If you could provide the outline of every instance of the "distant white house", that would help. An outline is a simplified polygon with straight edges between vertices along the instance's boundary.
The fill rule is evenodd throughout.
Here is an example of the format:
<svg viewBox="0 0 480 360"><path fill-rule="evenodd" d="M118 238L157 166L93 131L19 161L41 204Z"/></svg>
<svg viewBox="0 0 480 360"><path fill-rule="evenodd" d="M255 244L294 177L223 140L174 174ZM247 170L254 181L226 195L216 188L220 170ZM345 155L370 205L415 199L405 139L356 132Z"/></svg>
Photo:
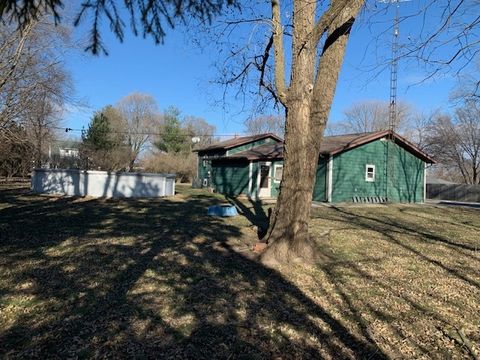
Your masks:
<svg viewBox="0 0 480 360"><path fill-rule="evenodd" d="M80 156L79 143L74 141L70 141L58 141L54 143L49 147L48 152L48 164L45 168L79 168L80 164Z"/></svg>
<svg viewBox="0 0 480 360"><path fill-rule="evenodd" d="M77 158L81 155L79 155L79 150L78 148L66 147L59 147L58 150L60 159L61 158Z"/></svg>

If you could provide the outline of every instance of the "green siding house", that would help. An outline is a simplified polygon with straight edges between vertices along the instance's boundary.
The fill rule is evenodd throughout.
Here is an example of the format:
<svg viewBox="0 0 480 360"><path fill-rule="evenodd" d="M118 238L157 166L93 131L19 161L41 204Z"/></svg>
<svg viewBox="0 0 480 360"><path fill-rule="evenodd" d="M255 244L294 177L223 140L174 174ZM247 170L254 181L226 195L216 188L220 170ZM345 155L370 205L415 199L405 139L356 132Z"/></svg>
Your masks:
<svg viewBox="0 0 480 360"><path fill-rule="evenodd" d="M313 200L325 202L423 202L425 198L425 165L433 163L433 159L396 133L388 131L370 133L353 134L325 137L319 154L312 154L312 161L317 162L316 182L313 193ZM264 134L234 138L198 150L198 177L203 187L210 187L217 191L231 196L244 195L254 198L274 198L278 195L283 171L283 140L272 134Z"/></svg>

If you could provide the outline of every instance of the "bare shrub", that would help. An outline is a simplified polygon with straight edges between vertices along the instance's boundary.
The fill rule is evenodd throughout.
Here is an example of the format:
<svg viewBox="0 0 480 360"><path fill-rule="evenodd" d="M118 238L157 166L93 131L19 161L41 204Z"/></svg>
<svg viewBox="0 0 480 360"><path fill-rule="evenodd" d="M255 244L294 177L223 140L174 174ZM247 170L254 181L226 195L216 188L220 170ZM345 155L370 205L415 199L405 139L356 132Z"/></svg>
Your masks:
<svg viewBox="0 0 480 360"><path fill-rule="evenodd" d="M196 173L197 165L197 159L196 154L190 153L153 153L144 159L142 166L146 171L160 173L175 173L177 176L177 180L183 183L186 182L191 182Z"/></svg>
<svg viewBox="0 0 480 360"><path fill-rule="evenodd" d="M0 129L0 176L4 176L8 179L16 176L27 177L32 167L33 159L34 144L27 138L25 130L21 127L13 123L9 125L11 126Z"/></svg>

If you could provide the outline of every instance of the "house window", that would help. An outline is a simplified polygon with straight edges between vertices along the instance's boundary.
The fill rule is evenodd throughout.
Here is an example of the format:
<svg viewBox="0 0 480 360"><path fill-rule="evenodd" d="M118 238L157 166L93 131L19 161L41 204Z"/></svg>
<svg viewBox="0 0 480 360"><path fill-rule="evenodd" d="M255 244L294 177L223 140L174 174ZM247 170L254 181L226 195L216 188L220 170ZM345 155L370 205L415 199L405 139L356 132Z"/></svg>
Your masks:
<svg viewBox="0 0 480 360"><path fill-rule="evenodd" d="M283 174L283 165L275 165L274 170L274 181L275 183L279 183L281 181Z"/></svg>
<svg viewBox="0 0 480 360"><path fill-rule="evenodd" d="M365 180L368 182L374 182L375 180L375 165L366 165L366 167Z"/></svg>

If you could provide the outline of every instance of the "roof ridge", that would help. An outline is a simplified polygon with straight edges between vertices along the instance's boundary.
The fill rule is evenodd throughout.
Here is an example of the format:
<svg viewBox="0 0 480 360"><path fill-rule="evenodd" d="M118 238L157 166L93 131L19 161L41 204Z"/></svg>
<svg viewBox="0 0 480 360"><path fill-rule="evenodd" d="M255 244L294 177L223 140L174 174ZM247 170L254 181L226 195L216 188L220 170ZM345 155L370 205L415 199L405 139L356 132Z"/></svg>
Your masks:
<svg viewBox="0 0 480 360"><path fill-rule="evenodd" d="M199 149L194 150L194 152L203 151L213 150L218 149L228 149L236 146L240 146L251 141L258 140L265 138L271 137L275 139L280 142L283 142L283 139L276 135L272 133L265 133L261 134L255 134L238 137L233 137L219 142Z"/></svg>
<svg viewBox="0 0 480 360"><path fill-rule="evenodd" d="M336 137L345 136L357 136L370 135L376 133L381 133L389 130L379 130L379 131L361 132L353 133L349 133L333 135L324 136L324 138Z"/></svg>

